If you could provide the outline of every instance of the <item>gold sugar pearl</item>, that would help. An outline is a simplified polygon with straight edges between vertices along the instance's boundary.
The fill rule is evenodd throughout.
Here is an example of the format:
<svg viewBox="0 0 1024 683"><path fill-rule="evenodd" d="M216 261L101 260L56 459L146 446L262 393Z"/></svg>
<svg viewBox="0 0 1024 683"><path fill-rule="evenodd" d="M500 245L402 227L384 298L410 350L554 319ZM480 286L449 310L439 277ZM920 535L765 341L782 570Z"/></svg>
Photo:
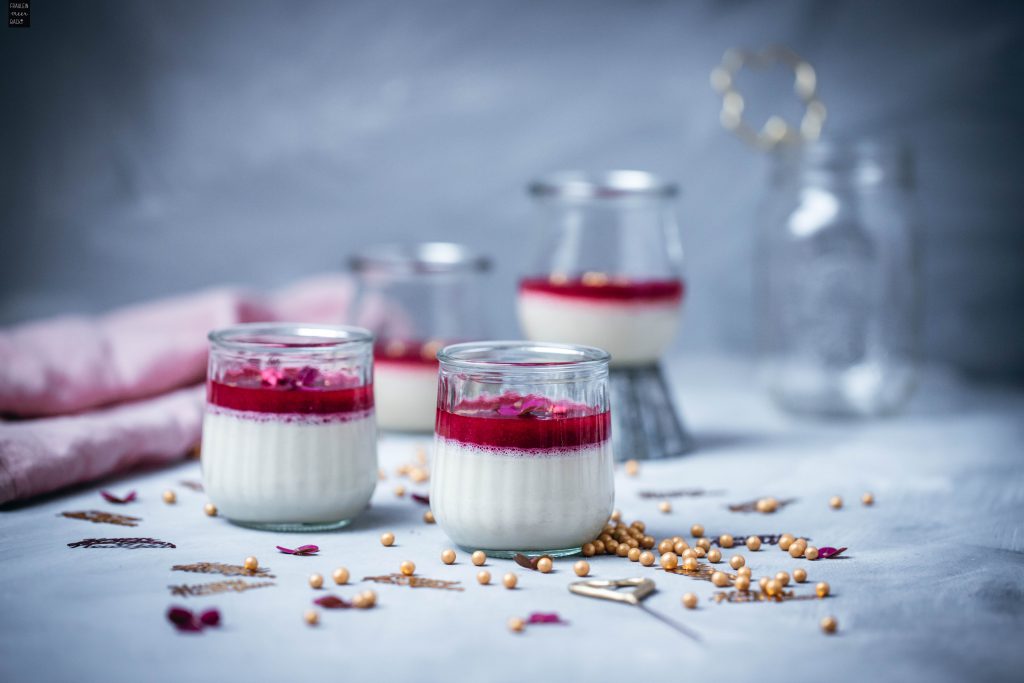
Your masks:
<svg viewBox="0 0 1024 683"><path fill-rule="evenodd" d="M627 557L628 553L631 548L627 543L620 543L616 549L616 555L619 557Z"/></svg>
<svg viewBox="0 0 1024 683"><path fill-rule="evenodd" d="M683 606L687 609L695 609L698 604L698 598L696 594L692 593L685 593L682 597L682 602Z"/></svg>
<svg viewBox="0 0 1024 683"><path fill-rule="evenodd" d="M538 559L536 566L538 571L542 573L550 573L553 568L553 562L551 558L545 556Z"/></svg>
<svg viewBox="0 0 1024 683"><path fill-rule="evenodd" d="M165 503L170 504L176 503L176 493L172 490L167 490L163 492L162 497Z"/></svg>
<svg viewBox="0 0 1024 683"><path fill-rule="evenodd" d="M642 551L639 556L639 561L641 565L646 566L652 566L656 559L654 553L647 551Z"/></svg>
<svg viewBox="0 0 1024 683"><path fill-rule="evenodd" d="M736 590L743 592L749 591L751 581L749 576L740 575L735 579L734 584Z"/></svg>
<svg viewBox="0 0 1024 683"><path fill-rule="evenodd" d="M477 573L477 581L482 585L488 585L491 580L491 576L490 572L486 570L483 570Z"/></svg>
<svg viewBox="0 0 1024 683"><path fill-rule="evenodd" d="M578 576L583 577L587 576L590 571L590 566L588 562L584 560L578 560L573 566L574 573Z"/></svg>
<svg viewBox="0 0 1024 683"><path fill-rule="evenodd" d="M721 551L716 548L713 548L706 553L707 560L712 563L717 563L721 561L722 557Z"/></svg>
<svg viewBox="0 0 1024 683"><path fill-rule="evenodd" d="M687 548L680 551L677 543L677 546L675 552L680 555L684 558L696 558L697 556L696 551L693 549Z"/></svg>
<svg viewBox="0 0 1024 683"><path fill-rule="evenodd" d="M749 579L752 575L752 572L749 566L743 566L738 569L737 572L739 576L745 576Z"/></svg>
<svg viewBox="0 0 1024 683"><path fill-rule="evenodd" d="M703 525L698 524L694 524L691 528L691 535L696 538L703 537L705 530Z"/></svg>
<svg viewBox="0 0 1024 683"><path fill-rule="evenodd" d="M735 555L730 558L729 563L733 569L737 570L745 565L745 558L741 555Z"/></svg>
<svg viewBox="0 0 1024 683"><path fill-rule="evenodd" d="M423 515L423 521L428 524L434 524L436 520L431 510L427 510Z"/></svg>
<svg viewBox="0 0 1024 683"><path fill-rule="evenodd" d="M441 555L442 562L447 565L453 564L456 560L456 552L451 549L445 549Z"/></svg>
<svg viewBox="0 0 1024 683"><path fill-rule="evenodd" d="M758 500L755 505L756 511L763 513L773 513L778 509L779 503L777 499L773 497L766 497Z"/></svg>
<svg viewBox="0 0 1024 683"><path fill-rule="evenodd" d="M838 627L838 622L836 618L831 616L827 616L821 620L820 625L822 631L828 634L832 634L836 632Z"/></svg>
<svg viewBox="0 0 1024 683"><path fill-rule="evenodd" d="M683 560L682 565L684 570L691 571L697 571L699 568L699 564L696 558L688 557Z"/></svg>
<svg viewBox="0 0 1024 683"><path fill-rule="evenodd" d="M315 574L311 574L308 580L310 587L314 589L320 589L323 585L324 581L323 576L317 573L313 573Z"/></svg>
<svg viewBox="0 0 1024 683"><path fill-rule="evenodd" d="M624 469L627 475L632 476L637 476L639 472L639 462L633 459L625 461Z"/></svg>
<svg viewBox="0 0 1024 683"><path fill-rule="evenodd" d="M798 568L793 570L792 574L795 581L799 583L805 582L807 578L807 573L803 568Z"/></svg>
<svg viewBox="0 0 1024 683"><path fill-rule="evenodd" d="M680 541L673 544L673 551L677 554L683 554L685 551L690 549L688 544L684 541Z"/></svg>
<svg viewBox="0 0 1024 683"><path fill-rule="evenodd" d="M403 561L400 565L400 571L402 575L408 576L412 576L415 572L415 563L407 560L408 561Z"/></svg>
<svg viewBox="0 0 1024 683"><path fill-rule="evenodd" d="M759 536L748 536L745 542L747 549L751 551L757 551L761 548L762 542Z"/></svg>
<svg viewBox="0 0 1024 683"><path fill-rule="evenodd" d="M843 499L839 496L834 496L829 499L829 506L834 509L838 509L842 508L843 504Z"/></svg>
<svg viewBox="0 0 1024 683"><path fill-rule="evenodd" d="M614 555L618 548L619 543L613 540L605 541L605 548L606 553Z"/></svg>
<svg viewBox="0 0 1024 683"><path fill-rule="evenodd" d="M661 567L667 570L675 569L678 565L678 556L673 552L667 552L661 555L660 561Z"/></svg>
<svg viewBox="0 0 1024 683"><path fill-rule="evenodd" d="M319 613L315 610L307 610L304 614L304 619L307 624L313 626L319 624Z"/></svg>
<svg viewBox="0 0 1024 683"><path fill-rule="evenodd" d="M594 556L596 551L593 543L586 543L582 546L581 551L583 556L588 557Z"/></svg>
<svg viewBox="0 0 1024 683"><path fill-rule="evenodd" d="M724 534L719 537L719 546L723 548L731 548L734 544L734 540L732 536L728 534Z"/></svg>
<svg viewBox="0 0 1024 683"><path fill-rule="evenodd" d="M206 503L204 506L204 511L206 515L212 517L217 516L218 511L216 506L211 503Z"/></svg>
<svg viewBox="0 0 1024 683"><path fill-rule="evenodd" d="M621 511L617 509L614 509L610 517L611 521L620 521L621 519Z"/></svg>
<svg viewBox="0 0 1024 683"><path fill-rule="evenodd" d="M249 556L245 558L243 565L246 570L250 571L254 571L259 568L259 564L257 558L253 556Z"/></svg>
<svg viewBox="0 0 1024 683"><path fill-rule="evenodd" d="M674 545L676 543L685 540L680 536L674 536L670 539Z"/></svg>
<svg viewBox="0 0 1024 683"><path fill-rule="evenodd" d="M471 558L472 563L476 566L482 566L486 562L487 558L486 554L482 550L478 550L473 552Z"/></svg>
<svg viewBox="0 0 1024 683"><path fill-rule="evenodd" d="M661 541L658 545L658 553L663 554L673 552L674 547L674 543L670 539L666 539Z"/></svg>
<svg viewBox="0 0 1024 683"><path fill-rule="evenodd" d="M627 556L630 561L635 562L639 561L640 556L642 551L638 548L630 548L628 552Z"/></svg>
<svg viewBox="0 0 1024 683"><path fill-rule="evenodd" d="M354 596L352 602L352 606L359 609L365 609L370 607L370 606L366 597L364 593L359 593Z"/></svg>
<svg viewBox="0 0 1024 683"><path fill-rule="evenodd" d="M865 492L861 497L862 504L865 506L870 506L874 504L874 497L873 493L869 492Z"/></svg>
<svg viewBox="0 0 1024 683"><path fill-rule="evenodd" d="M791 557L796 558L801 557L804 553L807 547L806 543L800 543L794 542L789 549L789 553Z"/></svg>
<svg viewBox="0 0 1024 683"><path fill-rule="evenodd" d="M662 501L658 503L658 507L659 511L666 514L671 512L672 508L671 503L667 501Z"/></svg>
<svg viewBox="0 0 1024 683"><path fill-rule="evenodd" d="M719 587L723 587L728 586L730 582L729 577L725 573L716 571L712 575L711 580L714 585Z"/></svg>
<svg viewBox="0 0 1024 683"><path fill-rule="evenodd" d="M404 485L399 485L394 488L394 493L396 497L404 497L406 493L406 489Z"/></svg>
<svg viewBox="0 0 1024 683"><path fill-rule="evenodd" d="M692 549L694 556L698 558L702 558L706 556L706 552L704 548L700 546L698 546Z"/></svg>
<svg viewBox="0 0 1024 683"><path fill-rule="evenodd" d="M786 572L780 571L775 575L775 579L780 585L784 587L788 585L790 580L789 576Z"/></svg>
<svg viewBox="0 0 1024 683"><path fill-rule="evenodd" d="M518 579L516 574L512 572L507 572L503 577L502 582L505 587L510 590L515 588L518 582Z"/></svg>
<svg viewBox="0 0 1024 683"><path fill-rule="evenodd" d="M787 533L780 536L778 543L779 548L784 551L788 551L790 547L793 543L795 541L795 537L792 535Z"/></svg>
<svg viewBox="0 0 1024 683"><path fill-rule="evenodd" d="M593 542L594 547L595 555L600 555L606 553L606 548L604 543L601 539Z"/></svg>
<svg viewBox="0 0 1024 683"><path fill-rule="evenodd" d="M770 580L768 577L761 577L758 582L760 588L763 592L767 592L767 585Z"/></svg>
<svg viewBox="0 0 1024 683"><path fill-rule="evenodd" d="M525 620L521 618L516 617L508 620L507 624L510 631L517 633L523 632L525 628L526 624Z"/></svg>
<svg viewBox="0 0 1024 683"><path fill-rule="evenodd" d="M384 547L388 547L392 546L395 541L395 535L390 532L384 532L380 537L380 541Z"/></svg>
<svg viewBox="0 0 1024 683"><path fill-rule="evenodd" d="M702 548L706 551L710 549L711 545L710 540L706 538L701 538L697 540L696 546Z"/></svg>
<svg viewBox="0 0 1024 683"><path fill-rule="evenodd" d="M366 608L370 608L376 605L377 599L377 593L372 590L366 590L361 593L362 598L364 602Z"/></svg>
<svg viewBox="0 0 1024 683"><path fill-rule="evenodd" d="M804 552L804 557L808 560L817 560L819 556L819 551L817 547L811 546L807 546Z"/></svg>
<svg viewBox="0 0 1024 683"><path fill-rule="evenodd" d="M378 472L378 479L381 480L386 480L387 476L383 469L379 469Z"/></svg>
<svg viewBox="0 0 1024 683"><path fill-rule="evenodd" d="M775 597L780 595L782 591L782 587L778 581L774 579L768 580L764 587L764 591L767 595L771 597Z"/></svg>
<svg viewBox="0 0 1024 683"><path fill-rule="evenodd" d="M826 582L819 582L815 587L815 592L818 597L823 598L827 597L830 593L830 585Z"/></svg>
<svg viewBox="0 0 1024 683"><path fill-rule="evenodd" d="M642 534L646 530L646 526L644 522L639 520L635 520L637 521L632 522L630 526L638 531Z"/></svg>
<svg viewBox="0 0 1024 683"><path fill-rule="evenodd" d="M343 567L339 567L333 571L332 576L333 579L336 584L341 585L345 584L349 581L350 575L349 570Z"/></svg>

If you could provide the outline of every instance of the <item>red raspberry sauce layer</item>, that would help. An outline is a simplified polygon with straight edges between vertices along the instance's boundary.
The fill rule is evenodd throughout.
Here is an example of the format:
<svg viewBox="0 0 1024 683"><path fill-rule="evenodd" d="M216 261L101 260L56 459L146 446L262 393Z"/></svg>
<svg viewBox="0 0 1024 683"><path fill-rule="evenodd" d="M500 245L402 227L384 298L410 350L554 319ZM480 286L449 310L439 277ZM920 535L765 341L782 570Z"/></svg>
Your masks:
<svg viewBox="0 0 1024 683"><path fill-rule="evenodd" d="M437 342L423 343L415 341L385 340L377 341L374 347L374 357L375 363L392 363L424 367L437 368L438 364L435 353L442 347Z"/></svg>
<svg viewBox="0 0 1024 683"><path fill-rule="evenodd" d="M521 293L538 293L602 301L631 302L669 302L682 300L685 290L684 281L677 279L637 280L619 281L614 279L598 284L584 282L582 278L554 282L548 277L523 278L518 286Z"/></svg>
<svg viewBox="0 0 1024 683"><path fill-rule="evenodd" d="M553 402L541 397L509 393L498 397L490 397L461 403L452 411L438 409L435 430L439 437L481 447L508 449L576 449L605 442L610 436L610 412L578 404Z"/></svg>
<svg viewBox="0 0 1024 683"><path fill-rule="evenodd" d="M373 384L352 386L352 377L335 378L333 386L313 368L303 368L296 371L283 371L244 372L227 377L225 381L207 380L207 399L209 404L233 410L263 413L321 415L340 414L366 411L374 407Z"/></svg>

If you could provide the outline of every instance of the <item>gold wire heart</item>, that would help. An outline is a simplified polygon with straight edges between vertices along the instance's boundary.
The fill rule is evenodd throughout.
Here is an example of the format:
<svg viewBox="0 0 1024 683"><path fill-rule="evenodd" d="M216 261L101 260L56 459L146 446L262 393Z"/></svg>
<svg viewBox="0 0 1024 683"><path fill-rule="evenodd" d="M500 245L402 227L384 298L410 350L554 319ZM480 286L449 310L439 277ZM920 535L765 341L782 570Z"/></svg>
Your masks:
<svg viewBox="0 0 1024 683"><path fill-rule="evenodd" d="M653 580L646 578L630 578L615 580L590 580L575 582L569 585L569 591L584 596L636 605L655 591L655 584ZM620 590L618 589L632 587L632 590Z"/></svg>

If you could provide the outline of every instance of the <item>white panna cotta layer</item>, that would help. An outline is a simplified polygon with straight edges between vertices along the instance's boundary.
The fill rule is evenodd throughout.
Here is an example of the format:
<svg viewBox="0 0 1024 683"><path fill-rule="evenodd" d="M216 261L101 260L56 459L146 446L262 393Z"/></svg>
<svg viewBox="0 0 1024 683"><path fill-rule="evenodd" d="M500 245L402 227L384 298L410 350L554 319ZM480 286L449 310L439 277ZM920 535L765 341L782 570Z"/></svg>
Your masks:
<svg viewBox="0 0 1024 683"><path fill-rule="evenodd" d="M202 465L205 490L221 515L234 521L256 523L332 523L351 519L366 508L377 482L376 428L373 411L345 414L341 416L299 415L241 412L208 405L203 427Z"/></svg>
<svg viewBox="0 0 1024 683"><path fill-rule="evenodd" d="M423 365L377 360L374 370L374 400L379 426L383 429L402 431L433 431L436 414L437 387L438 371L436 365Z"/></svg>

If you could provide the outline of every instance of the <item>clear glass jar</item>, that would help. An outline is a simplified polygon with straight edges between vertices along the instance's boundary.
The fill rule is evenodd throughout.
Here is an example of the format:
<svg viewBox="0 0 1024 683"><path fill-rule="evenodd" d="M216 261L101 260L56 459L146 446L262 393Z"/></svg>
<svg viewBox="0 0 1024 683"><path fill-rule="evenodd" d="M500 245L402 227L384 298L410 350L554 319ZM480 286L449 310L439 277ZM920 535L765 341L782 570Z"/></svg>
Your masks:
<svg viewBox="0 0 1024 683"><path fill-rule="evenodd" d="M372 335L366 329L325 325L255 323L240 325L211 332L207 385L207 404L202 437L202 466L205 490L221 516L243 526L282 531L314 531L342 527L367 507L378 478L373 389Z"/></svg>
<svg viewBox="0 0 1024 683"><path fill-rule="evenodd" d="M910 154L898 147L833 141L784 148L774 154L768 191L760 215L757 279L760 343L765 381L773 398L783 407L794 412L839 415L873 415L893 412L903 406L911 394L916 378L919 308L918 293L918 256L915 237L916 209L912 194Z"/></svg>
<svg viewBox="0 0 1024 683"><path fill-rule="evenodd" d="M596 538L611 514L614 501L613 467L608 390L608 353L592 347L522 342L480 342L447 346L439 353L440 379L430 500L436 522L455 543L467 550L483 550L494 556L509 557L518 552L561 556L579 552L583 544Z"/></svg>
<svg viewBox="0 0 1024 683"><path fill-rule="evenodd" d="M437 391L437 351L447 343L486 338L488 329L484 300L490 261L459 244L433 242L409 245L380 245L362 251L350 260L350 267L356 278L358 287L350 318L351 323L370 329L376 335L374 387L379 424L383 429L408 431L431 431L434 425Z"/></svg>
<svg viewBox="0 0 1024 683"><path fill-rule="evenodd" d="M519 284L518 313L522 329L529 339L591 345L610 351L612 367L654 366L674 337L679 322L684 291L681 269L682 254L674 210L677 187L642 171L613 171L595 175L573 172L557 173L531 183L530 192L540 209L542 228L537 240L537 260Z"/></svg>

